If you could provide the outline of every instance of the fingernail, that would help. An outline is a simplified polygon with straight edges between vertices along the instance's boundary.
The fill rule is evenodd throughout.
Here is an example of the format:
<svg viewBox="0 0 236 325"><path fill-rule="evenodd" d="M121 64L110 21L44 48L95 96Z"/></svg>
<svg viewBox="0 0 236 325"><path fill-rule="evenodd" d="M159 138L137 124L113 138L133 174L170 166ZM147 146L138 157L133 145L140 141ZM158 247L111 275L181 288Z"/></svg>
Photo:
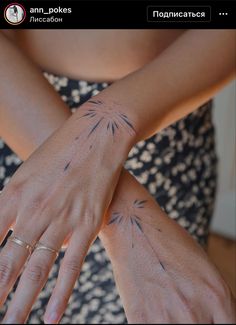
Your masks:
<svg viewBox="0 0 236 325"><path fill-rule="evenodd" d="M59 316L57 312L52 312L52 313L45 317L44 322L46 324L53 324L58 323L59 319L60 316Z"/></svg>

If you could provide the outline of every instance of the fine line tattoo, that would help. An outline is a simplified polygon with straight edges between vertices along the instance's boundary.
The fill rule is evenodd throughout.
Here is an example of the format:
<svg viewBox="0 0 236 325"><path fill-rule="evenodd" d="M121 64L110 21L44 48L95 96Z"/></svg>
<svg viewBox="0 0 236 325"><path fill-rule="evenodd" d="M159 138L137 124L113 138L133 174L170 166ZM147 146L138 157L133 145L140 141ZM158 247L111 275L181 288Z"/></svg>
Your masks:
<svg viewBox="0 0 236 325"><path fill-rule="evenodd" d="M71 161L69 162L65 165L64 170L65 171L69 168Z"/></svg>
<svg viewBox="0 0 236 325"><path fill-rule="evenodd" d="M144 236L144 237L151 249L153 253L158 261L159 264L164 271L166 271L166 269L163 263L160 259L150 240L144 230L143 224L144 225L146 225L159 232L163 231L155 225L146 221L142 221L144 220L139 216L138 217L139 211L137 210L142 209L144 209L147 202L147 200L141 200L135 199L132 204L131 211L126 214L117 211L112 213L110 219L107 224L108 226L112 225L116 225L119 226L123 223L127 224L128 221L131 227L131 247L133 248L135 247L134 242L134 235L135 229L140 235Z"/></svg>
<svg viewBox="0 0 236 325"><path fill-rule="evenodd" d="M80 161L87 159L88 154L92 152L100 138L100 136L111 136L112 141L115 142L116 137L118 140L120 135L127 133L130 136L134 136L136 133L135 129L127 116L119 111L120 105L113 103L109 105L104 102L100 100L88 100L85 105L80 108L80 112L79 117L75 120L82 119L87 120L85 125L79 134L74 137L74 145L80 144L80 151L84 153L79 158L77 157ZM73 161L75 158L77 149L74 146L74 153L70 161L64 165L63 170L65 172L73 165Z"/></svg>
<svg viewBox="0 0 236 325"><path fill-rule="evenodd" d="M118 105L114 105L110 106L99 100L89 100L87 103L91 104L91 108L86 109L85 113L79 118L85 118L90 119L94 122L89 132L88 137L99 127L103 127L112 134L113 138L119 129L126 130L129 134L136 133L136 131L133 125L129 119L128 116L116 109Z"/></svg>

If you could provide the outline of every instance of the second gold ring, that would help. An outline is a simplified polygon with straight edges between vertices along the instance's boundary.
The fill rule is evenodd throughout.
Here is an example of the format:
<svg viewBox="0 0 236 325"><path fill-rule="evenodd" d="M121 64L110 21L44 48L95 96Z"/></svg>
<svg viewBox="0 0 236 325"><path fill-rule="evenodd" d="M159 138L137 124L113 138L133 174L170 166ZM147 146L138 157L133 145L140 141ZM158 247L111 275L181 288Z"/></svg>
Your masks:
<svg viewBox="0 0 236 325"><path fill-rule="evenodd" d="M48 251L55 254L57 258L59 254L59 251L56 250L50 247L46 246L39 242L40 243L37 243L34 249L34 251L39 250L43 250Z"/></svg>

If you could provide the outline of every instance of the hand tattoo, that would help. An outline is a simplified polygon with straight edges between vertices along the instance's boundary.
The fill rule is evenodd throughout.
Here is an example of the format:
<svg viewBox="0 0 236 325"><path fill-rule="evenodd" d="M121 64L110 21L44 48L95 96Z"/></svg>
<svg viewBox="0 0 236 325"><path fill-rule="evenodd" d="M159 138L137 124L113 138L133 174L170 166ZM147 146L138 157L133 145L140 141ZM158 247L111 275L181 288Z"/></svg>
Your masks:
<svg viewBox="0 0 236 325"><path fill-rule="evenodd" d="M86 126L74 139L76 143L80 142L80 149L86 157L86 147L90 150L94 147L94 143L98 141L97 132L99 129L99 135L104 134L107 136L111 135L114 142L115 138L119 139L119 134L126 133L130 136L134 136L136 133L135 129L132 124L128 117L123 113L119 111L120 105L113 103L109 105L99 100L88 100L85 106L81 107L81 113L78 119L87 119L87 122L89 122L89 126ZM67 171L71 164L71 159L64 167L64 172Z"/></svg>
<svg viewBox="0 0 236 325"><path fill-rule="evenodd" d="M141 209L145 209L145 204L149 201L145 200L140 200L136 199L132 204L131 208L127 208L127 213L118 212L113 212L111 215L110 219L107 224L107 226L114 225L121 226L122 224L126 226L127 227L129 223L131 226L131 247L134 248L134 241L133 239L134 235L134 231L138 231L140 235L144 236L145 239L148 243L153 253L157 259L159 264L164 271L166 270L166 269L163 263L160 259L150 240L144 230L144 225L148 226L155 230L159 232L163 231L155 225L145 220L144 222L143 217L139 216L140 212L139 210ZM142 216L144 212L142 210Z"/></svg>

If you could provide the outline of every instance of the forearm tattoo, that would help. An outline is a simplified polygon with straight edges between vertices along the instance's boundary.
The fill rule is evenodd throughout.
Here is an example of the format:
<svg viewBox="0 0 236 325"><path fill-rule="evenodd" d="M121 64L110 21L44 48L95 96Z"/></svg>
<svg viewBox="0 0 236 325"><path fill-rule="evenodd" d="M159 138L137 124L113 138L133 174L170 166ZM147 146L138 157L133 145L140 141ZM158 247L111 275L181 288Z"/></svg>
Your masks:
<svg viewBox="0 0 236 325"><path fill-rule="evenodd" d="M104 134L109 137L110 136L113 143L115 140L119 141L119 136L125 133L130 136L135 136L136 131L133 125L127 115L120 111L120 105L112 102L112 105L108 105L100 100L88 100L85 106L80 108L81 113L77 119L79 120L81 119L89 121L89 125L80 132L74 139L76 143L80 142L80 151L85 153L87 148L90 150L94 148L96 143L98 139L98 134L100 135ZM71 164L71 161L68 161L64 167L64 172L67 171ZM84 148L86 150L83 152Z"/></svg>
<svg viewBox="0 0 236 325"><path fill-rule="evenodd" d="M131 247L133 248L135 247L134 240L134 232L138 232L138 234L144 237L152 251L160 266L165 271L166 269L163 263L160 259L157 252L153 246L148 236L144 230L144 226L150 227L161 234L162 230L158 226L146 220L145 221L143 216L144 214L148 216L148 212L144 210L148 201L146 200L140 200L136 199L132 204L130 208L126 208L124 212L116 211L112 213L108 222L107 221L107 226L111 226L111 225L120 227L123 225L126 229L130 229L131 233Z"/></svg>

